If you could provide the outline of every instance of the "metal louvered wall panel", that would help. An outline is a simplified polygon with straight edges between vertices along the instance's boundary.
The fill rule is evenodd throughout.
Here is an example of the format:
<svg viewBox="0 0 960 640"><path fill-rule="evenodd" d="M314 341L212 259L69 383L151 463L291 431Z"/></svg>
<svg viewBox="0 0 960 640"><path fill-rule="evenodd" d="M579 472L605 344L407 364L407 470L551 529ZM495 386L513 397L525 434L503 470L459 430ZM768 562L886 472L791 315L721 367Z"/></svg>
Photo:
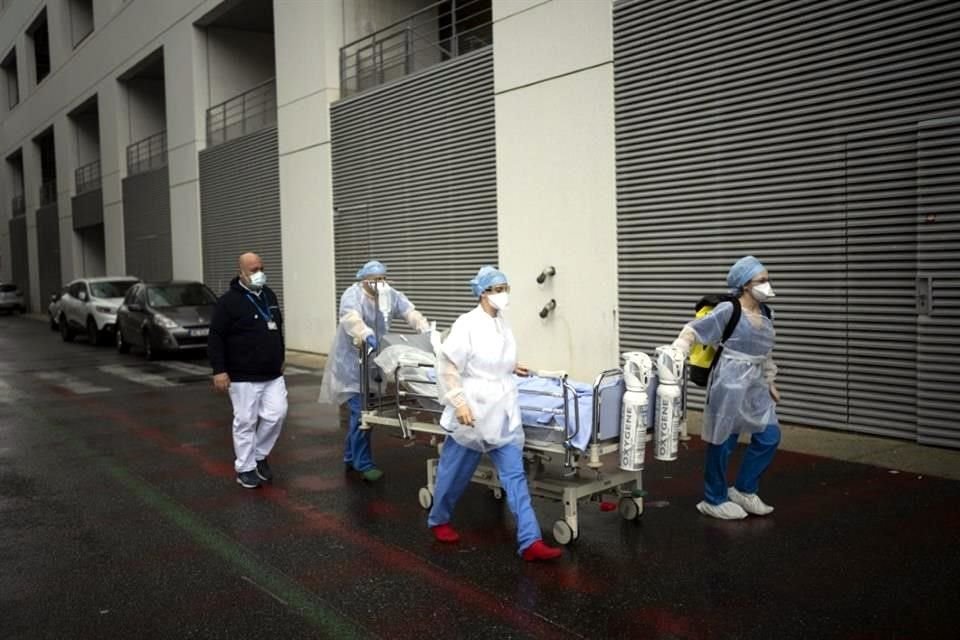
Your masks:
<svg viewBox="0 0 960 640"><path fill-rule="evenodd" d="M283 305L283 262L281 240L281 221L279 177L278 134L275 126L209 148L199 153L204 282L219 295L227 289L230 281L237 274L237 258L242 253L251 251L260 255L269 278L269 284Z"/></svg>
<svg viewBox="0 0 960 640"><path fill-rule="evenodd" d="M9 238L11 249L11 257L12 281L17 284L24 296L24 304L27 309L31 309L31 292L29 270L29 260L26 221L26 216L14 216L9 221Z"/></svg>
<svg viewBox="0 0 960 640"><path fill-rule="evenodd" d="M43 307L51 295L60 291L63 283L61 277L60 243L58 206L54 204L37 209L37 226L39 285L38 299Z"/></svg>
<svg viewBox="0 0 960 640"><path fill-rule="evenodd" d="M126 268L127 273L148 281L161 281L172 279L172 256L170 210L169 175L167 166L155 170L137 174L122 180Z"/></svg>
<svg viewBox="0 0 960 640"><path fill-rule="evenodd" d="M336 279L338 294L353 282L358 267L371 258L387 263L391 279L427 317L445 327L476 304L467 283L481 265L497 263L496 174L492 48L487 48L333 105L331 111Z"/></svg>
<svg viewBox="0 0 960 640"><path fill-rule="evenodd" d="M79 230L88 227L103 224L103 206L102 189L98 188L85 192L73 197L71 204L74 230Z"/></svg>
<svg viewBox="0 0 960 640"><path fill-rule="evenodd" d="M960 4L948 2L851 1L840 3L799 3L782 0L734 3L618 0L614 10L614 60L616 109L621 348L647 350L671 340L691 315L693 302L703 293L722 290L727 267L737 258L751 252L767 263L778 296L776 300L782 419L798 423L912 438L917 429L916 313L914 309L916 261L915 130L920 121L957 113L960 108L960 50L955 46L960 19Z"/></svg>
<svg viewBox="0 0 960 640"><path fill-rule="evenodd" d="M920 123L917 139L917 190L919 250L918 255L918 285L929 286L928 308L920 309L919 320L918 377L918 440L923 443L960 447L960 424L957 420L957 412L960 405L960 369L956 366L960 359L960 117Z"/></svg>

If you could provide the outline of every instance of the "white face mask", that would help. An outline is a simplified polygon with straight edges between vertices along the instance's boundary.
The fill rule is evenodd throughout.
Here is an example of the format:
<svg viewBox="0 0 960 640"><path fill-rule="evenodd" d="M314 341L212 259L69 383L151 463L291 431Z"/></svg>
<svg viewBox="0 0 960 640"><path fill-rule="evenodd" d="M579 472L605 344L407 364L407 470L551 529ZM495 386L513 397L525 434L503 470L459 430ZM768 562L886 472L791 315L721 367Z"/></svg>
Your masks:
<svg viewBox="0 0 960 640"><path fill-rule="evenodd" d="M492 294L488 294L487 299L490 304L497 310L505 310L509 305L509 294L505 291L500 293Z"/></svg>
<svg viewBox="0 0 960 640"><path fill-rule="evenodd" d="M267 281L267 277L264 271L259 271L254 273L249 276L249 285L251 289L259 290L266 285Z"/></svg>
<svg viewBox="0 0 960 640"><path fill-rule="evenodd" d="M769 282L765 282L754 286L750 289L750 293L755 300L762 303L776 296Z"/></svg>

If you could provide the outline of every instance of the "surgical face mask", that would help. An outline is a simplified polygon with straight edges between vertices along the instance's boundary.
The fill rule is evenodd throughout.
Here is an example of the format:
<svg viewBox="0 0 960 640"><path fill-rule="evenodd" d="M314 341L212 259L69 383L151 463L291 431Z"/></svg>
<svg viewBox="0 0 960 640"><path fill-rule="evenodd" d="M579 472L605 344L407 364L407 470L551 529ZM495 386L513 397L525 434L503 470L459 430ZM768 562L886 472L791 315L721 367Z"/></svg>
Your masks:
<svg viewBox="0 0 960 640"><path fill-rule="evenodd" d="M267 277L264 271L259 271L254 273L249 276L249 284L250 288L258 290L265 286L267 282Z"/></svg>
<svg viewBox="0 0 960 640"><path fill-rule="evenodd" d="M364 289L371 295L375 297L390 290L390 286L387 282L380 280L367 280L362 282Z"/></svg>
<svg viewBox="0 0 960 640"><path fill-rule="evenodd" d="M763 283L755 285L749 290L753 298L758 302L764 302L776 296L769 282L763 282Z"/></svg>
<svg viewBox="0 0 960 640"><path fill-rule="evenodd" d="M487 299L494 308L498 310L503 310L507 308L509 304L509 294L506 292L500 292L502 293L488 294Z"/></svg>

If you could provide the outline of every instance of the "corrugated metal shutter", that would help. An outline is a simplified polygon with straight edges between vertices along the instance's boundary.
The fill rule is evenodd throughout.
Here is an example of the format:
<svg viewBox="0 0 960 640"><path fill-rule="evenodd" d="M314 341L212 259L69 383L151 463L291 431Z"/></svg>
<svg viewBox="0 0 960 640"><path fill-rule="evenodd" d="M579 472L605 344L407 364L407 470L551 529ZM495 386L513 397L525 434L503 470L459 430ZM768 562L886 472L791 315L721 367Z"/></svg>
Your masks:
<svg viewBox="0 0 960 640"><path fill-rule="evenodd" d="M103 224L103 210L102 189L94 189L85 192L73 197L71 203L74 230L78 230L88 227Z"/></svg>
<svg viewBox="0 0 960 640"><path fill-rule="evenodd" d="M277 128L273 127L226 142L199 152L204 282L218 294L224 292L237 272L237 258L241 253L252 251L260 255L269 278L269 286L275 291L282 305L283 294L278 142Z"/></svg>
<svg viewBox="0 0 960 640"><path fill-rule="evenodd" d="M31 309L31 292L29 270L29 260L26 221L26 216L15 216L9 220L9 238L11 249L11 258L12 280L20 289L24 296L24 303L27 308Z"/></svg>
<svg viewBox="0 0 960 640"><path fill-rule="evenodd" d="M960 4L939 2L749 3L620 1L615 4L614 27L621 335L622 349L649 349L671 340L691 314L693 302L703 293L722 290L727 267L742 254L755 253L769 266L777 293L778 358L784 401L779 410L784 421L907 437L916 431L915 317L912 280L916 269L913 150L907 131L919 121L955 111L960 103L960 56L955 45Z"/></svg>
<svg viewBox="0 0 960 640"><path fill-rule="evenodd" d="M161 281L172 279L172 259L169 182L168 167L138 174L125 178L122 183L126 265L126 272L147 281Z"/></svg>
<svg viewBox="0 0 960 640"><path fill-rule="evenodd" d="M917 140L917 192L919 236L918 279L921 286L929 285L929 308L922 308L919 317L918 382L919 442L960 448L960 424L956 418L960 403L960 325L960 117L938 121L921 123Z"/></svg>
<svg viewBox="0 0 960 640"><path fill-rule="evenodd" d="M481 265L497 263L496 170L492 48L486 48L331 106L336 282L339 293L353 282L357 268L371 258L385 262L396 285L429 318L446 327L475 304L467 283Z"/></svg>
<svg viewBox="0 0 960 640"><path fill-rule="evenodd" d="M63 284L61 276L60 243L58 206L54 204L37 209L37 226L39 281L40 290L37 295L42 307L51 295L59 292Z"/></svg>

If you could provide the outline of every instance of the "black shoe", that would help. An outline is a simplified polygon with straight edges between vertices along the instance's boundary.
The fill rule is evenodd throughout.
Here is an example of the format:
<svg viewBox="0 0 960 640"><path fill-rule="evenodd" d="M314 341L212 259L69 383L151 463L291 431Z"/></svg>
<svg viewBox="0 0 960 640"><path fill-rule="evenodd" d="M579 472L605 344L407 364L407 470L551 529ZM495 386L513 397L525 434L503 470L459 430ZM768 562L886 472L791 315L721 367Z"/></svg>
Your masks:
<svg viewBox="0 0 960 640"><path fill-rule="evenodd" d="M257 489L260 485L260 480L256 471L251 470L246 472L238 473L236 479L237 483L241 485L243 488L250 489Z"/></svg>
<svg viewBox="0 0 960 640"><path fill-rule="evenodd" d="M272 482L273 476L271 469L266 458L257 461L255 472L259 479L265 482Z"/></svg>

